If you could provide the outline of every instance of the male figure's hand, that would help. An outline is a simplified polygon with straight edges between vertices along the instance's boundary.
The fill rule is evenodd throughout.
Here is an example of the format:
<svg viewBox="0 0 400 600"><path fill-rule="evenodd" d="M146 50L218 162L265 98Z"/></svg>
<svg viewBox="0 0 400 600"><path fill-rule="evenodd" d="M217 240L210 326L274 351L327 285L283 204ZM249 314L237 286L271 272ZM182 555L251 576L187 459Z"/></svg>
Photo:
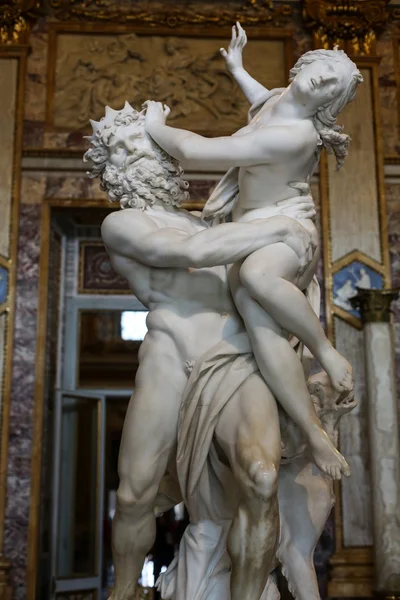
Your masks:
<svg viewBox="0 0 400 600"><path fill-rule="evenodd" d="M299 262L299 272L302 273L307 269L313 259L317 246L316 242L311 235L299 222L292 219L287 219L291 222L286 224L287 229L283 240L285 244L292 248L292 249L297 255Z"/></svg>
<svg viewBox="0 0 400 600"><path fill-rule="evenodd" d="M277 206L280 210L280 215L290 217L294 219L314 219L316 215L316 211L309 184L304 182L294 182L289 184L289 186L296 190L300 191L301 202L298 196L289 199L277 202Z"/></svg>
<svg viewBox="0 0 400 600"><path fill-rule="evenodd" d="M165 124L167 118L170 113L170 108L166 105L161 104L163 103L147 100L142 106L146 108L145 125L146 131L151 134L151 125L155 123Z"/></svg>
<svg viewBox="0 0 400 600"><path fill-rule="evenodd" d="M232 73L237 70L243 68L242 52L247 42L247 37L245 31L238 21L232 28L232 38L227 52L224 48L219 49L225 60L228 71Z"/></svg>
<svg viewBox="0 0 400 600"><path fill-rule="evenodd" d="M281 227L282 241L296 253L299 261L300 273L302 273L309 265L313 258L318 245L318 241L314 239L310 232L297 221L292 218L281 216L283 217L273 217L279 219L279 223Z"/></svg>

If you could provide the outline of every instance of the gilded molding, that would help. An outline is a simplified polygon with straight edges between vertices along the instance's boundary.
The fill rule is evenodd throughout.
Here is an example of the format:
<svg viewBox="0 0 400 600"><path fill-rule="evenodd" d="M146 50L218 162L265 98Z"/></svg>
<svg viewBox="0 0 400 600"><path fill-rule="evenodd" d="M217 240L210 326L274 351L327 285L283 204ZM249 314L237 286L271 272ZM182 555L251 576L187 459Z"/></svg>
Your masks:
<svg viewBox="0 0 400 600"><path fill-rule="evenodd" d="M247 0L239 8L229 7L222 3L194 3L184 6L177 6L173 4L166 6L167 2L152 2L151 10L149 10L149 2L142 0L134 3L124 0L49 0L49 4L58 19L63 20L85 19L95 21L109 21L115 23L133 23L139 25L175 28L190 25L197 25L204 26L215 25L222 26L231 24L238 20L244 25L270 25L279 26L285 24L292 13L291 5L285 4L275 6L271 0Z"/></svg>
<svg viewBox="0 0 400 600"><path fill-rule="evenodd" d="M375 53L376 31L382 28L388 20L388 11L387 7L389 0L304 0L303 11L303 16L306 26L313 30L314 40L318 47L330 48L337 44L344 48L351 54L364 54L369 55Z"/></svg>
<svg viewBox="0 0 400 600"><path fill-rule="evenodd" d="M362 322L364 323L381 322L390 322L391 318L391 303L398 298L400 290L396 290L386 289L382 290L370 289L359 289L357 295L351 301L352 305L360 310Z"/></svg>
<svg viewBox="0 0 400 600"><path fill-rule="evenodd" d="M0 0L0 44L17 44L25 42L29 33L31 25L36 19L39 13L41 0Z"/></svg>
<svg viewBox="0 0 400 600"><path fill-rule="evenodd" d="M372 598L372 593L373 555L371 547L354 547L350 548L343 548L336 552L330 562L331 574L327 592L328 597L345 598ZM337 491L339 493L339 485Z"/></svg>
<svg viewBox="0 0 400 600"><path fill-rule="evenodd" d="M370 267L385 276L386 272L385 265L378 262L368 256L364 253L358 250L355 250L337 260L332 263L332 273L336 273L344 267L349 265L355 261L359 261Z"/></svg>
<svg viewBox="0 0 400 600"><path fill-rule="evenodd" d="M12 589L9 583L9 573L11 565L9 561L0 553L0 600L11 600L12 596Z"/></svg>

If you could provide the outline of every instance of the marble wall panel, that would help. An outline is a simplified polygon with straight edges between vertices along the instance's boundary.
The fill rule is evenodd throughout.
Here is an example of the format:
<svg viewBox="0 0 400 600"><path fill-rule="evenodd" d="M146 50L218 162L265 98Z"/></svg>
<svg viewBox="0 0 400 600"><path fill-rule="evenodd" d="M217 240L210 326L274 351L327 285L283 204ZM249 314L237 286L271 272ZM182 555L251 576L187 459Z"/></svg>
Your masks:
<svg viewBox="0 0 400 600"><path fill-rule="evenodd" d="M3 313L0 317L0 388L2 391L3 387L4 364L5 358L5 348L4 346L6 333L7 321L7 314ZM3 405L1 395L0 398L0 423L2 423Z"/></svg>
<svg viewBox="0 0 400 600"><path fill-rule="evenodd" d="M46 114L47 66L48 40L47 26L44 19L40 19L31 32L29 39L29 43L31 47L27 62L27 74L25 84L25 107L23 137L23 148L39 148L43 146Z"/></svg>
<svg viewBox="0 0 400 600"><path fill-rule="evenodd" d="M45 195L46 187L46 176L39 172L35 173L28 173L30 174L23 173L21 180L21 200L23 204L28 205L34 205L41 204Z"/></svg>
<svg viewBox="0 0 400 600"><path fill-rule="evenodd" d="M27 202L32 202L41 201L43 196L50 198L58 198L107 199L106 195L100 188L100 183L99 179L89 179L86 175L81 173L73 174L61 174L50 174L46 177L41 176L24 178L22 184L24 186ZM192 175L188 177L190 184L189 190L190 194L190 201L197 202L205 202L218 182L218 176L214 179L197 179Z"/></svg>
<svg viewBox="0 0 400 600"><path fill-rule="evenodd" d="M386 184L386 197L388 225L388 240L390 255L392 274L392 288L400 288L400 183ZM400 398L400 299L392 304L393 314L394 337L397 383L399 400ZM400 409L400 399L399 401L399 411Z"/></svg>
<svg viewBox="0 0 400 600"><path fill-rule="evenodd" d="M16 102L18 67L18 59L14 58L6 59L2 57L0 72L0 88L2 92L0 96L0 112L2 119L0 130L0 146L2 150L0 165L0 254L7 257L9 256L10 214L11 209L13 178L14 152L14 135Z"/></svg>
<svg viewBox="0 0 400 600"><path fill-rule="evenodd" d="M7 484L8 488L8 498L5 523L5 553L12 563L11 576L15 600L24 600L26 596L27 537L28 533L31 468L35 359L37 310L38 304L38 289L41 207L37 205L21 205L20 212L15 322L14 339L14 351L10 413L8 472Z"/></svg>
<svg viewBox="0 0 400 600"><path fill-rule="evenodd" d="M340 353L346 357L353 367L355 382L355 394L358 401L358 407L343 417L340 423L340 449L346 458L352 470L351 477L343 479L341 484L342 498L343 542L345 547L354 546L365 546L372 545L372 533L371 484L369 468L368 428L367 419L367 403L365 383L364 349L363 332L354 328L338 318L335 318L336 347Z"/></svg>
<svg viewBox="0 0 400 600"><path fill-rule="evenodd" d="M352 141L349 155L340 171L336 172L336 161L331 155L328 160L330 213L332 245L332 259L335 261L356 249L361 251L377 261L381 260L378 208L378 195L372 103L372 72L365 68L361 70L364 80L364 84L359 86L355 100L344 110L339 122L344 125L344 131L351 135Z"/></svg>
<svg viewBox="0 0 400 600"><path fill-rule="evenodd" d="M315 224L318 231L320 248L323 249L321 214L320 191L319 182L316 181L311 184L311 192L316 208L316 215ZM321 251L321 256L318 262L316 274L320 287L321 296L320 313L320 320L325 327L326 322L325 299L325 291L324 272L322 250Z"/></svg>
<svg viewBox="0 0 400 600"><path fill-rule="evenodd" d="M27 69L25 93L25 119L32 122L41 122L45 121L46 115L46 97L47 75L48 41L48 37L47 28L44 20L40 20L35 26L30 36L29 41L31 49L27 62Z"/></svg>
<svg viewBox="0 0 400 600"><path fill-rule="evenodd" d="M378 68L379 78L379 101L382 132L382 137L383 153L385 157L400 157L399 120L399 114L397 82L398 78L394 58L394 53L399 52L398 43L394 43L392 37L392 28L388 27L380 37L377 43L377 55L381 57L381 61Z"/></svg>
<svg viewBox="0 0 400 600"><path fill-rule="evenodd" d="M84 174L78 173L75 175L70 175L60 174L47 176L45 186L45 196L49 198L71 198L94 199L107 198L106 194L100 190L100 183L99 179L90 179Z"/></svg>

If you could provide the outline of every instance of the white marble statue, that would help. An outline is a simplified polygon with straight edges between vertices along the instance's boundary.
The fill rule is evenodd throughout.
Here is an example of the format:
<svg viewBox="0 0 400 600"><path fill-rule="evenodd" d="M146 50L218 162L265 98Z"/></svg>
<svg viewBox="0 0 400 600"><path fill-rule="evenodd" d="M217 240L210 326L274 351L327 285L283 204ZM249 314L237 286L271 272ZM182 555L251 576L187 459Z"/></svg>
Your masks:
<svg viewBox="0 0 400 600"><path fill-rule="evenodd" d="M246 42L245 33L238 23L238 35L234 27L231 46L226 56L230 65L237 64L232 70L234 77L239 71L238 82L253 105L254 116L248 125L232 136L212 139L165 125L168 110L154 102L147 103L147 131L163 149L180 161L190 161L191 166L198 169L211 168L230 169L208 202L203 213L204 218L231 214L234 222L247 223L279 215L278 202L291 198L297 193L288 183L292 181L308 181L317 165L321 147L325 146L336 154L338 169L344 163L349 139L336 124L336 116L354 96L362 77L356 66L342 50L319 50L303 54L290 73L290 86L270 92L255 82L240 66L242 48ZM287 339L288 331L305 344L330 376L335 389L351 391L353 384L351 367L329 342L303 291L307 288L315 273L319 253L315 252L304 268L295 252L284 243L267 245L230 268L230 287L237 307L245 323L260 370L274 395L290 416L304 430L316 464L333 478L340 479L342 474L349 475L349 467L323 430L311 402L301 366ZM299 219L316 246L318 237L312 219ZM282 378L282 363L286 376Z"/></svg>
<svg viewBox="0 0 400 600"><path fill-rule="evenodd" d="M155 511L184 499L192 521L181 543L180 554L160 581L163 598L178 600L271 600L279 595L270 574L278 558L297 598L319 599L312 555L333 503L332 479L348 473L347 463L336 449L334 436L325 417L353 407L351 367L328 343L318 322L319 294L314 276L317 240L312 218L315 214L307 182L317 163L320 144L334 150L340 163L344 160L348 139L334 125L337 114L353 96L361 75L341 51L307 53L294 68L292 84L285 90L267 92L241 68L241 50L247 38L239 25L226 56L230 69L252 103L250 126L228 138L208 139L164 125L169 109L151 101L140 114L127 104L120 112L107 108L105 118L92 124L94 131L86 157L94 161L90 176L100 176L102 189L125 210L111 213L102 224L102 235L115 270L127 279L133 292L149 310L148 333L140 348L140 364L124 427L119 464L120 483L113 527L113 551L116 579L112 600L132 600L145 555L151 548L155 533ZM214 164L230 169L206 205L205 217L232 215L234 222L209 224L178 207L189 196L178 160L189 160L200 168ZM308 382L310 361L303 343L319 358L327 372ZM315 410L312 396L318 387L338 402L331 410L323 403ZM284 409L278 412L274 395Z"/></svg>

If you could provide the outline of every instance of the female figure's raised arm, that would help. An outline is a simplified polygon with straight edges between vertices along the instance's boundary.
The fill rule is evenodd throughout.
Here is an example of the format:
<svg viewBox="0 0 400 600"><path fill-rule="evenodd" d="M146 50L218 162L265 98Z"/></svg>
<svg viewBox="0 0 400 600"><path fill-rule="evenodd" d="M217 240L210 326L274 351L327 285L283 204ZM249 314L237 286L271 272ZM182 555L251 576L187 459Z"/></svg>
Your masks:
<svg viewBox="0 0 400 600"><path fill-rule="evenodd" d="M225 60L227 69L241 89L249 103L253 104L266 94L268 90L258 82L244 69L243 64L242 52L247 42L247 37L245 31L238 21L232 28L232 37L227 51L222 47L220 51Z"/></svg>

